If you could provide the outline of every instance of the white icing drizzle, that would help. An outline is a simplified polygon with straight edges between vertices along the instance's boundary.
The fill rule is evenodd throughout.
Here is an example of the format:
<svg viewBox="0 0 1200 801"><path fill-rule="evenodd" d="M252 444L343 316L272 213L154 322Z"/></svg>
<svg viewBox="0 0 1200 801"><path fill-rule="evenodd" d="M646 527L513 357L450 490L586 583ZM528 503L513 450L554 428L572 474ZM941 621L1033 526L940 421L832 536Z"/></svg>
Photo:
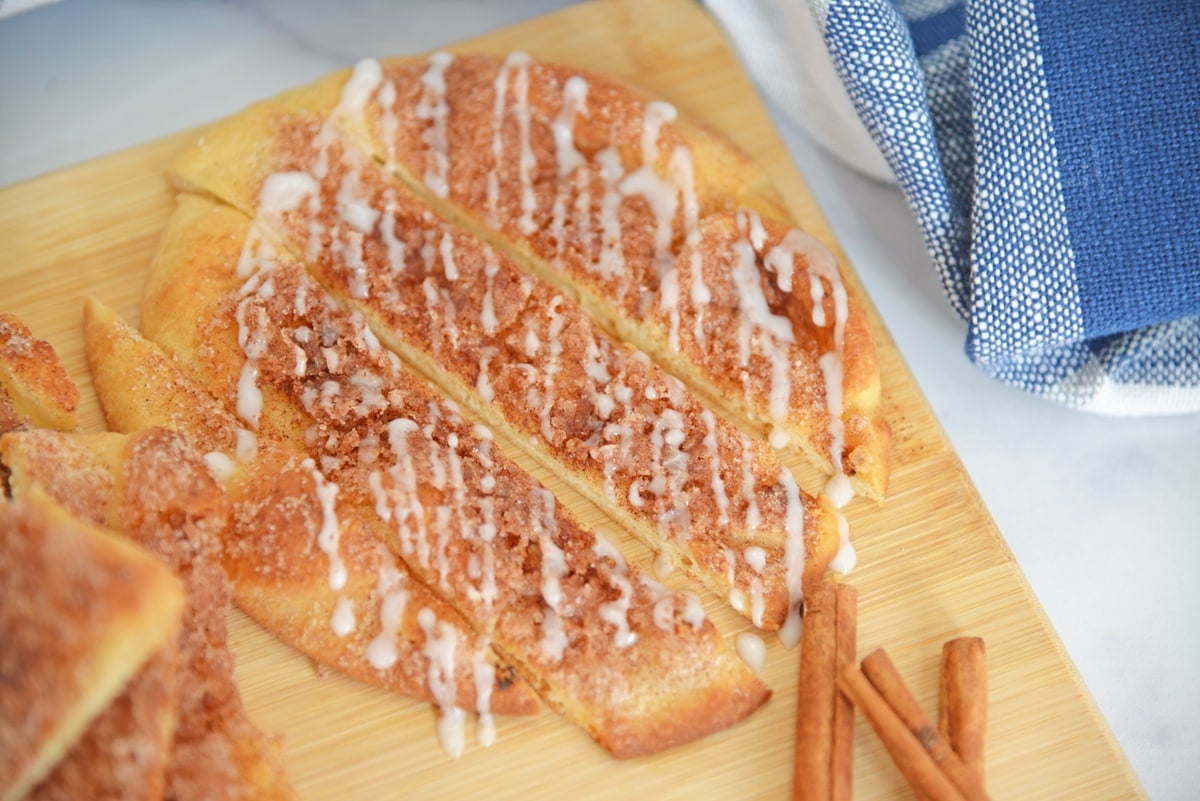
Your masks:
<svg viewBox="0 0 1200 801"><path fill-rule="evenodd" d="M481 303L480 320L484 333L490 336L495 333L499 322L495 313L493 292L494 288L494 281L499 269L494 253L489 246L486 250L486 260L484 268L485 290Z"/></svg>
<svg viewBox="0 0 1200 801"><path fill-rule="evenodd" d="M331 616L330 624L333 631L338 637L344 637L353 632L356 626L352 599L345 597L339 597L335 603L334 611Z"/></svg>
<svg viewBox="0 0 1200 801"><path fill-rule="evenodd" d="M531 174L536 165L536 159L531 146L530 135L531 116L529 102L529 67L531 60L525 53L515 52L509 55L505 63L506 67L515 67L516 75L514 86L515 103L513 109L518 125L519 146L518 171L521 190L521 213L517 221L518 230L525 235L531 235L536 229L533 217L536 202Z"/></svg>
<svg viewBox="0 0 1200 801"><path fill-rule="evenodd" d="M750 607L750 620L757 627L761 628L763 624L763 617L765 610L764 585L761 578L757 577L752 577L749 583Z"/></svg>
<svg viewBox="0 0 1200 801"><path fill-rule="evenodd" d="M658 629L668 632L674 632L675 594L662 584L642 572L639 576L639 583L648 590L653 599L652 614L652 620Z"/></svg>
<svg viewBox="0 0 1200 801"><path fill-rule="evenodd" d="M379 470L373 470L368 476L368 486L374 500L374 508L377 515L383 522L390 523L393 517L392 500L383 484L383 473Z"/></svg>
<svg viewBox="0 0 1200 801"><path fill-rule="evenodd" d="M664 579L671 575L675 569L675 565L667 549L663 548L656 555L652 566L655 576L660 579Z"/></svg>
<svg viewBox="0 0 1200 801"><path fill-rule="evenodd" d="M672 538L681 542L687 538L691 520L684 491L688 478L689 455L682 448L686 437L684 416L673 406L669 406L653 419L650 441L655 460L652 477L647 489L660 499L665 496L668 500L658 517L659 534L664 539ZM674 379L668 379L672 401L677 400L677 392L681 390Z"/></svg>
<svg viewBox="0 0 1200 801"><path fill-rule="evenodd" d="M495 506L494 499L490 497L480 498L479 504L482 520L476 532L477 537L481 543L479 562L479 598L487 608L491 609L498 594L495 571L494 540L498 530L495 521ZM481 446L491 443L481 442Z"/></svg>
<svg viewBox="0 0 1200 801"><path fill-rule="evenodd" d="M766 551L761 546L753 545L743 548L743 557L747 564L757 573L761 574L766 565L767 555Z"/></svg>
<svg viewBox="0 0 1200 801"><path fill-rule="evenodd" d="M540 414L540 430L546 442L553 443L556 439L553 432L551 415L556 398L555 385L555 375L560 371L563 346L560 337L567 319L558 311L564 300L560 295L556 295L550 302L546 311L549 321L546 331L547 341L547 360L542 372L542 392Z"/></svg>
<svg viewBox="0 0 1200 801"><path fill-rule="evenodd" d="M443 272L446 280L452 282L458 279L459 275L457 266L454 255L453 244L449 230L442 230L442 234L439 244L439 254L441 257Z"/></svg>
<svg viewBox="0 0 1200 801"><path fill-rule="evenodd" d="M633 597L633 587L627 573L627 563L618 549L601 532L595 531L592 551L599 558L607 558L613 561L613 568L606 573L607 580L619 593L618 599L602 604L599 609L600 618L615 627L614 644L618 649L628 648L636 642L638 636L630 630L628 614Z"/></svg>
<svg viewBox="0 0 1200 801"><path fill-rule="evenodd" d="M756 674L760 674L765 666L766 658L766 646L762 638L751 632L743 632L738 634L735 640L736 650L740 657Z"/></svg>
<svg viewBox="0 0 1200 801"><path fill-rule="evenodd" d="M757 503L757 489L755 477L753 472L754 456L754 444L747 435L741 433L740 440L742 447L742 458L740 462L742 470L742 495L747 505L745 516L745 524L748 532L757 531L761 524L761 513Z"/></svg>
<svg viewBox="0 0 1200 801"><path fill-rule="evenodd" d="M472 655L472 669L476 698L476 711L477 715L476 740L482 747L489 747L494 744L496 737L495 721L489 705L495 683L495 669L486 656L491 645L486 638L481 638Z"/></svg>
<svg viewBox="0 0 1200 801"><path fill-rule="evenodd" d="M382 66L376 59L364 58L356 63L349 78L343 87L339 103L332 116L351 122L363 117L367 103L383 81ZM395 87L388 84L391 88L391 100L384 106L391 106L395 100ZM381 93L381 103L383 98ZM389 140L394 140L394 136Z"/></svg>
<svg viewBox="0 0 1200 801"><path fill-rule="evenodd" d="M364 192L359 171L347 170L343 175L335 200L337 213L340 219L360 233L372 233L383 212L373 206L371 197Z"/></svg>
<svg viewBox="0 0 1200 801"><path fill-rule="evenodd" d="M559 176L566 176L587 162L575 146L574 137L574 125L575 117L580 114L586 115L586 100L589 86L585 79L576 75L568 78L563 87L563 103L559 113L551 125L555 143Z"/></svg>
<svg viewBox="0 0 1200 801"><path fill-rule="evenodd" d="M285 213L297 210L310 196L319 195L319 184L309 172L292 171L271 173L265 180L259 194L259 209L263 212L280 217ZM249 275L239 262L239 276Z"/></svg>
<svg viewBox="0 0 1200 801"><path fill-rule="evenodd" d="M801 622L800 611L803 600L802 580L806 559L806 547L804 538L805 522L805 512L799 488L788 468L782 468L779 481L786 493L784 558L785 564L785 583L789 598L788 612L784 624L779 631L779 637L785 646L791 648L799 642Z"/></svg>
<svg viewBox="0 0 1200 801"><path fill-rule="evenodd" d="M238 461L248 461L256 458L258 450L257 445L257 436L252 432L246 429L239 427L236 433L236 439L235 454Z"/></svg>
<svg viewBox="0 0 1200 801"><path fill-rule="evenodd" d="M340 528L335 506L336 499L339 489L338 484L327 481L322 473L315 466L311 459L307 459L301 464L305 469L309 470L314 482L316 496L321 505L322 521L317 536L318 547L327 555L330 564L328 582L331 589L340 590L345 586L347 579L347 571L339 553Z"/></svg>
<svg viewBox="0 0 1200 801"><path fill-rule="evenodd" d="M599 608L600 618L616 628L613 640L616 647L622 649L632 646L637 641L637 635L629 629L628 611L632 601L633 589L628 577L618 572L614 571L607 576L609 582L620 594L616 600L602 604Z"/></svg>
<svg viewBox="0 0 1200 801"><path fill-rule="evenodd" d="M645 105L641 145L642 151L642 165L625 175L619 185L619 190L624 196L640 195L645 198L656 220L655 237L655 269L660 278L670 270L674 261L671 249L674 220L678 208L679 198L675 185L657 174L654 168L657 157L659 136L663 125L676 119L676 110L671 104L660 101L653 101ZM650 292L653 288L645 287L643 291Z"/></svg>
<svg viewBox="0 0 1200 801"><path fill-rule="evenodd" d="M405 242L398 237L395 229L397 204L394 191L389 188L384 195L384 210L379 227L380 234L386 247L388 265L393 275L403 272L407 266L407 247Z"/></svg>
<svg viewBox="0 0 1200 801"><path fill-rule="evenodd" d="M786 420L791 394L788 346L795 343L791 320L771 311L761 284L762 276L757 266L755 250L749 241L739 240L733 246L736 259L731 273L740 309L738 335L740 361L744 368L748 365L752 345L756 343L770 365L770 382L768 396L768 415L778 423ZM747 215L739 213L739 224L744 228Z"/></svg>
<svg viewBox="0 0 1200 801"><path fill-rule="evenodd" d="M493 227L498 227L499 181L499 167L503 160L503 132L507 99L510 65L506 62L499 70L493 85L494 95L493 112L492 165L486 177L487 223Z"/></svg>
<svg viewBox="0 0 1200 801"><path fill-rule="evenodd" d="M418 623L426 636L422 652L429 662L428 673L428 684L439 709L439 718L437 726L439 741L448 755L456 759L461 756L465 747L465 725L466 713L456 705L457 683L455 678L456 658L456 640L454 627L447 622L438 620L432 609L422 608L418 614Z"/></svg>
<svg viewBox="0 0 1200 801"><path fill-rule="evenodd" d="M508 99L510 79L513 85L514 100L511 111L518 125L518 178L521 194L520 200L521 212L517 220L518 230L527 235L537 230L532 217L537 201L533 189L532 171L536 166L536 158L531 145L530 136L531 114L529 104L529 56L521 52L514 52L509 54L499 71L494 83L493 127L492 149L493 163L487 177L487 222L491 225L498 225L499 185L499 168L504 159L504 124L509 112Z"/></svg>
<svg viewBox="0 0 1200 801"><path fill-rule="evenodd" d="M225 483L232 475L236 469L235 463L224 453L217 451L212 451L203 455L204 462L210 473L218 482Z"/></svg>
<svg viewBox="0 0 1200 801"><path fill-rule="evenodd" d="M706 618L702 605L698 597L691 593L684 593L685 603L682 615L684 622L691 626L694 631L698 631L702 628Z"/></svg>
<svg viewBox="0 0 1200 801"><path fill-rule="evenodd" d="M293 350L295 361L295 365L293 371L297 377L304 377L307 371L308 361L307 353L303 348L298 345L294 345Z"/></svg>
<svg viewBox="0 0 1200 801"><path fill-rule="evenodd" d="M710 484L718 513L717 524L723 526L728 525L730 500L721 474L722 463L720 457L716 432L716 423L714 415L706 408L701 413L701 419L705 426L705 436L702 442L703 447L707 450L710 462L710 469L711 477Z"/></svg>
<svg viewBox="0 0 1200 801"><path fill-rule="evenodd" d="M836 506L842 507L853 498L853 490L844 471L845 425L842 417L844 409L844 352L845 328L848 317L848 295L833 255L817 238L797 229L789 229L780 242L763 255L763 265L772 271L781 290L791 293L794 283L797 257L803 257L806 263L812 306L812 323L819 328L829 326L824 304L827 291L831 295L834 313L833 326L833 348L819 357L818 364L823 376L830 442L829 451L833 474L824 489ZM753 247L761 253L765 244L765 232L758 214L750 212L738 216L748 221ZM776 420L782 419L772 412Z"/></svg>
<svg viewBox="0 0 1200 801"><path fill-rule="evenodd" d="M602 559L607 558L613 562L614 569L621 573L627 571L627 563L621 551L606 535L597 529L594 533L594 540L592 548L593 554L598 558Z"/></svg>
<svg viewBox="0 0 1200 801"><path fill-rule="evenodd" d="M839 548L829 565L830 569L837 574L845 575L852 571L856 562L856 552L850 540L849 525L845 517L839 513L836 518L839 534Z"/></svg>
<svg viewBox="0 0 1200 801"><path fill-rule="evenodd" d="M736 584L736 573L737 555L731 547L723 547L723 553L726 564L726 580L730 588L728 600L731 607L740 613L746 613L746 601L745 594Z"/></svg>
<svg viewBox="0 0 1200 801"><path fill-rule="evenodd" d="M449 192L448 178L449 166L449 145L447 127L449 112L446 87L445 72L453 60L453 56L445 52L435 52L429 58L429 67L421 78L423 93L414 110L417 119L429 120L430 124L421 135L428 148L428 158L423 178L425 184L437 197L446 198Z"/></svg>
<svg viewBox="0 0 1200 801"><path fill-rule="evenodd" d="M486 403L491 403L494 398L494 390L491 384L488 371L492 360L497 354L496 348L490 346L480 349L479 372L476 381L476 390L482 400Z"/></svg>
<svg viewBox="0 0 1200 801"><path fill-rule="evenodd" d="M581 76L571 76L563 85L563 104L551 127L555 145L558 168L558 180L551 211L550 231L555 243L557 257L562 258L567 239L565 231L572 184L577 193L572 221L577 229L577 235L583 243L588 240L590 197L588 190L589 175L586 171L575 171L587 164L587 158L575 147L574 132L574 122L577 115L586 113L587 82Z"/></svg>
<svg viewBox="0 0 1200 801"><path fill-rule="evenodd" d="M412 454L408 446L408 436L420 429L412 419L400 417L392 420L387 425L388 442L393 454L393 464L388 472L393 481L396 496L393 505L393 516L401 546L401 555L408 557L415 555L420 565L425 568L430 567L429 547L424 525L425 513L418 491L417 478ZM415 522L418 530L414 532L409 522L410 516Z"/></svg>
<svg viewBox="0 0 1200 801"><path fill-rule="evenodd" d="M399 129L398 120L395 110L397 95L395 84L391 81L386 81L379 87L377 98L381 114L380 123L383 142L389 162L396 162L396 143Z"/></svg>
<svg viewBox="0 0 1200 801"><path fill-rule="evenodd" d="M404 575L393 566L385 565L380 567L376 588L376 594L380 600L380 631L367 646L366 655L370 664L377 670L387 670L394 666L399 657L396 641L402 622L409 598Z"/></svg>
<svg viewBox="0 0 1200 801"><path fill-rule="evenodd" d="M693 336L701 351L707 347L707 339L703 328L705 308L712 298L711 292L704 279L701 254L699 247L699 205L695 188L694 167L690 151L686 146L677 145L672 152L668 168L671 179L680 192L683 210L684 244L689 250L689 267L690 279L689 292L693 315ZM678 315L672 315L671 347L678 350Z"/></svg>
<svg viewBox="0 0 1200 801"><path fill-rule="evenodd" d="M614 147L610 146L599 151L594 158L599 168L599 175L604 186L604 194L601 200L598 215L600 230L600 249L597 260L587 266L607 281L625 275L625 261L623 247L623 235L620 222L620 208L623 199L619 186L626 173L619 154ZM623 281L620 286L622 297L627 287Z"/></svg>
<svg viewBox="0 0 1200 801"><path fill-rule="evenodd" d="M553 535L557 530L554 496L547 490L538 488L534 493L536 498L540 495L542 510L534 515L535 534L541 550L541 582L540 589L543 601L546 605L541 646L543 652L551 661L560 662L568 642L563 630L560 615L564 600L560 581L568 573L564 551L553 541Z"/></svg>

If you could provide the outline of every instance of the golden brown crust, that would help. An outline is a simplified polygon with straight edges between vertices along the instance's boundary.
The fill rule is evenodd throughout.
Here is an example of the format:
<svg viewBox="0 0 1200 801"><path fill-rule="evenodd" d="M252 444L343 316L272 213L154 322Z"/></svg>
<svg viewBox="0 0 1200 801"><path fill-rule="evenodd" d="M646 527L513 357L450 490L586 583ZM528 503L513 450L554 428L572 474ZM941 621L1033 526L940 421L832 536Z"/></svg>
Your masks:
<svg viewBox="0 0 1200 801"><path fill-rule="evenodd" d="M79 392L50 344L33 336L25 324L14 315L0 312L0 434L26 425L61 430L73 430L78 423Z"/></svg>
<svg viewBox="0 0 1200 801"><path fill-rule="evenodd" d="M462 653L477 651L473 634L455 611L411 578L340 498L335 505L340 559L348 574L344 589L330 588L330 559L318 546L316 534L322 526L324 512L317 494L313 466L260 437L253 457L237 464L236 422L205 390L182 375L177 365L158 348L139 337L110 311L92 303L87 308L85 334L95 384L110 425L128 432L163 423L187 435L203 453L229 455L212 457L232 470L226 479L232 507L231 525L224 533L223 561L238 605L284 641L325 664L364 682L423 700L434 701L429 685L429 660L422 652L427 638L416 620L420 610L429 607L439 620L453 626ZM498 714L534 714L538 709L536 697L527 683L515 679L510 668L487 659L496 677L490 692L490 709ZM388 590L394 594L406 588L409 600L393 641L396 654L390 665L372 664L367 650L382 631L381 612ZM469 709L477 706L475 677L466 659L456 673L456 698ZM340 602L352 611L355 624L350 632L339 634L331 624ZM215 380L221 366L207 360ZM174 308L164 296L163 310ZM190 262L172 262L187 269Z"/></svg>
<svg viewBox="0 0 1200 801"><path fill-rule="evenodd" d="M0 793L5 799L18 798L47 773L95 716L108 704L151 655L178 632L184 595L176 577L152 556L136 546L74 518L35 488L18 500L0 503L0 625L5 634L5 646L0 651Z"/></svg>
<svg viewBox="0 0 1200 801"><path fill-rule="evenodd" d="M230 315L248 321L244 342L252 342L254 378L263 396L258 430L262 442L277 418L306 420L300 441L327 480L406 561L417 576L459 610L532 680L549 703L589 730L603 744L622 756L652 752L743 718L766 699L767 690L731 652L695 602L644 581L634 569L596 561L597 540L559 509L552 496L495 450L489 438L379 347L358 316L341 311L287 255L256 234L241 248L220 253L232 241L222 234L206 239L203 230L225 231L232 210L209 205L210 213L190 229L170 228L170 241L154 264L156 296L192 304L184 314L170 301L143 311L145 326L167 342L192 343L193 351L176 355L229 409L237 408L244 353L238 362L209 369L210 355L235 353L239 331ZM684 709L722 687L705 726L693 719L677 732L669 709ZM194 218L200 199L181 199L181 212ZM170 331L199 321L197 332ZM660 706L647 706L646 698L668 697ZM649 654L669 655L654 663Z"/></svg>

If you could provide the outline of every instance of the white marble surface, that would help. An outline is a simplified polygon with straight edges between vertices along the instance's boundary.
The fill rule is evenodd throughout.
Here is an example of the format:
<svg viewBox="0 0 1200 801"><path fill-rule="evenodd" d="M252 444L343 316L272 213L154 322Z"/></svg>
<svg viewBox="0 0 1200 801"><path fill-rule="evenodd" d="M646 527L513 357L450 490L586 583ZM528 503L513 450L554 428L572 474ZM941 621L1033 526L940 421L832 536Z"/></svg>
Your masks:
<svg viewBox="0 0 1200 801"><path fill-rule="evenodd" d="M913 221L897 191L848 171L780 120L780 128L848 254L1071 655L1153 799L1195 799L1200 782L1200 580L1200 417L1113 420L1067 411L998 384L973 369L962 354L963 327L942 297ZM563 0L326 3L274 0L165 2L69 0L0 20L0 187L225 115L257 99L351 63L358 57L424 50L556 8Z"/></svg>

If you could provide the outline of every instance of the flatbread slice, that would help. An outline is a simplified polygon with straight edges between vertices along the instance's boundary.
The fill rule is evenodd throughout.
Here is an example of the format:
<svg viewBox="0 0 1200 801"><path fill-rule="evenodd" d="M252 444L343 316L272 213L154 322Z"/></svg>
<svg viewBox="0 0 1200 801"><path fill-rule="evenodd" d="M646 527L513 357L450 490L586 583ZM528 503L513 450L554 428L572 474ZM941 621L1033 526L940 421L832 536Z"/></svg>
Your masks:
<svg viewBox="0 0 1200 801"><path fill-rule="evenodd" d="M0 444L0 457L11 467L13 491L18 496L37 486L83 519L113 528L151 552L182 578L186 595L180 639L178 713L166 775L165 792L174 799L221 798L293 799L276 744L262 733L247 717L233 676L233 657L226 640L226 615L230 600L229 586L219 561L220 534L228 523L229 509L223 493L201 458L178 433L153 428L130 437L111 433L87 435L32 430L8 435Z"/></svg>
<svg viewBox="0 0 1200 801"><path fill-rule="evenodd" d="M246 243L228 235L224 226L191 225L196 215L239 213L183 196L162 240L149 280L143 320L146 332L174 353L182 367L257 433L260 444L270 438L303 449L344 498L428 587L450 603L516 665L545 699L619 758L654 753L731 725L756 709L770 694L706 619L697 598L670 591L626 562L611 544L580 527L548 492L495 448L489 430L465 420L459 411L379 344L358 313L343 311L287 254L256 234Z"/></svg>
<svg viewBox="0 0 1200 801"><path fill-rule="evenodd" d="M168 764L171 757L178 706L178 643L172 640L154 653L118 696L97 715L60 761L25 797L25 801L74 801L85 798L91 801L157 801L164 797Z"/></svg>
<svg viewBox="0 0 1200 801"><path fill-rule="evenodd" d="M776 201L767 176L727 143L679 117L674 107L608 76L533 60L523 54L436 53L424 58L361 62L351 73L338 73L280 99L330 117L368 154L384 163L429 203L521 258L530 270L582 303L601 324L653 357L705 399L783 448L798 448L833 477L829 490L840 505L856 491L879 499L886 491L891 433L882 412L881 386L873 339L857 289L846 282L831 252L814 238L795 229ZM788 234L766 244L756 220L775 220ZM716 259L734 268L711 272L699 258L701 237ZM747 224L718 226L719 239L704 222L712 217L749 218ZM187 158L176 173L187 183Z"/></svg>
<svg viewBox="0 0 1200 801"><path fill-rule="evenodd" d="M469 628L458 613L411 576L406 567L379 542L313 464L260 437L247 446L247 432L199 386L182 375L173 361L99 304L89 303L85 311L85 337L94 381L110 425L125 432L163 425L186 435L227 488L231 506L229 527L223 532L223 559L236 603L278 637L320 662L366 683L446 707L445 714L459 708L480 713L486 741L492 714L534 714L539 707L533 690ZM436 658L437 650L421 623L423 609L436 623L439 643L459 654L449 672Z"/></svg>
<svg viewBox="0 0 1200 801"><path fill-rule="evenodd" d="M795 630L804 581L819 581L844 542L843 521L828 501L807 496L765 441L754 439L705 408L683 385L633 349L613 340L570 298L520 269L502 253L448 224L316 117L267 104L243 114L205 138L205 162L193 158L188 182L235 205L277 236L342 303L357 307L385 343L482 419L668 559L697 578L760 627L775 631L790 620ZM213 210L177 236L225 241L233 259L233 242L248 238L251 221ZM270 252L261 257L271 264L287 262L289 254ZM255 254L244 251L238 255L244 270L253 267ZM147 312L146 326L155 326L156 311Z"/></svg>
<svg viewBox="0 0 1200 801"><path fill-rule="evenodd" d="M73 517L38 489L17 500L0 502L0 631L4 631L4 647L0 649L0 797L7 801L23 797L62 757L100 711L106 707L153 654L179 632L184 596L178 579L152 555L136 545Z"/></svg>
<svg viewBox="0 0 1200 801"><path fill-rule="evenodd" d="M50 344L33 336L27 326L14 315L0 312L0 434L29 426L72 431L78 424L79 392Z"/></svg>

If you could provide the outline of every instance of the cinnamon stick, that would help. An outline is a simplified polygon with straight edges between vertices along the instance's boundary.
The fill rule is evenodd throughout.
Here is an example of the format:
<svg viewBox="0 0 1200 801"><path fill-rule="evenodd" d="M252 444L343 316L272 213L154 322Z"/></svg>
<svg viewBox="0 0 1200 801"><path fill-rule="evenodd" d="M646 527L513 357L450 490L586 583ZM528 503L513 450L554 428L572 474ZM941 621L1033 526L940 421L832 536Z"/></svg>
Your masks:
<svg viewBox="0 0 1200 801"><path fill-rule="evenodd" d="M946 739L942 737L907 686L884 650L878 648L862 660L862 672L907 728L916 738L945 775L968 801L987 801L988 797L980 779L957 755Z"/></svg>
<svg viewBox="0 0 1200 801"><path fill-rule="evenodd" d="M806 594L806 609L802 632L796 725L793 794L794 801L848 801L851 797L854 712L852 704L837 690L837 675L846 666L854 664L856 646L857 592L854 587L844 584L823 584Z"/></svg>
<svg viewBox="0 0 1200 801"><path fill-rule="evenodd" d="M929 801L966 801L965 797L941 769L919 740L858 667L850 665L839 676L839 687L862 712L899 769L916 793Z"/></svg>
<svg viewBox="0 0 1200 801"><path fill-rule="evenodd" d="M977 637L960 637L946 642L943 647L940 675L938 730L962 760L983 784L985 768L985 738L987 707L986 655L984 641Z"/></svg>

